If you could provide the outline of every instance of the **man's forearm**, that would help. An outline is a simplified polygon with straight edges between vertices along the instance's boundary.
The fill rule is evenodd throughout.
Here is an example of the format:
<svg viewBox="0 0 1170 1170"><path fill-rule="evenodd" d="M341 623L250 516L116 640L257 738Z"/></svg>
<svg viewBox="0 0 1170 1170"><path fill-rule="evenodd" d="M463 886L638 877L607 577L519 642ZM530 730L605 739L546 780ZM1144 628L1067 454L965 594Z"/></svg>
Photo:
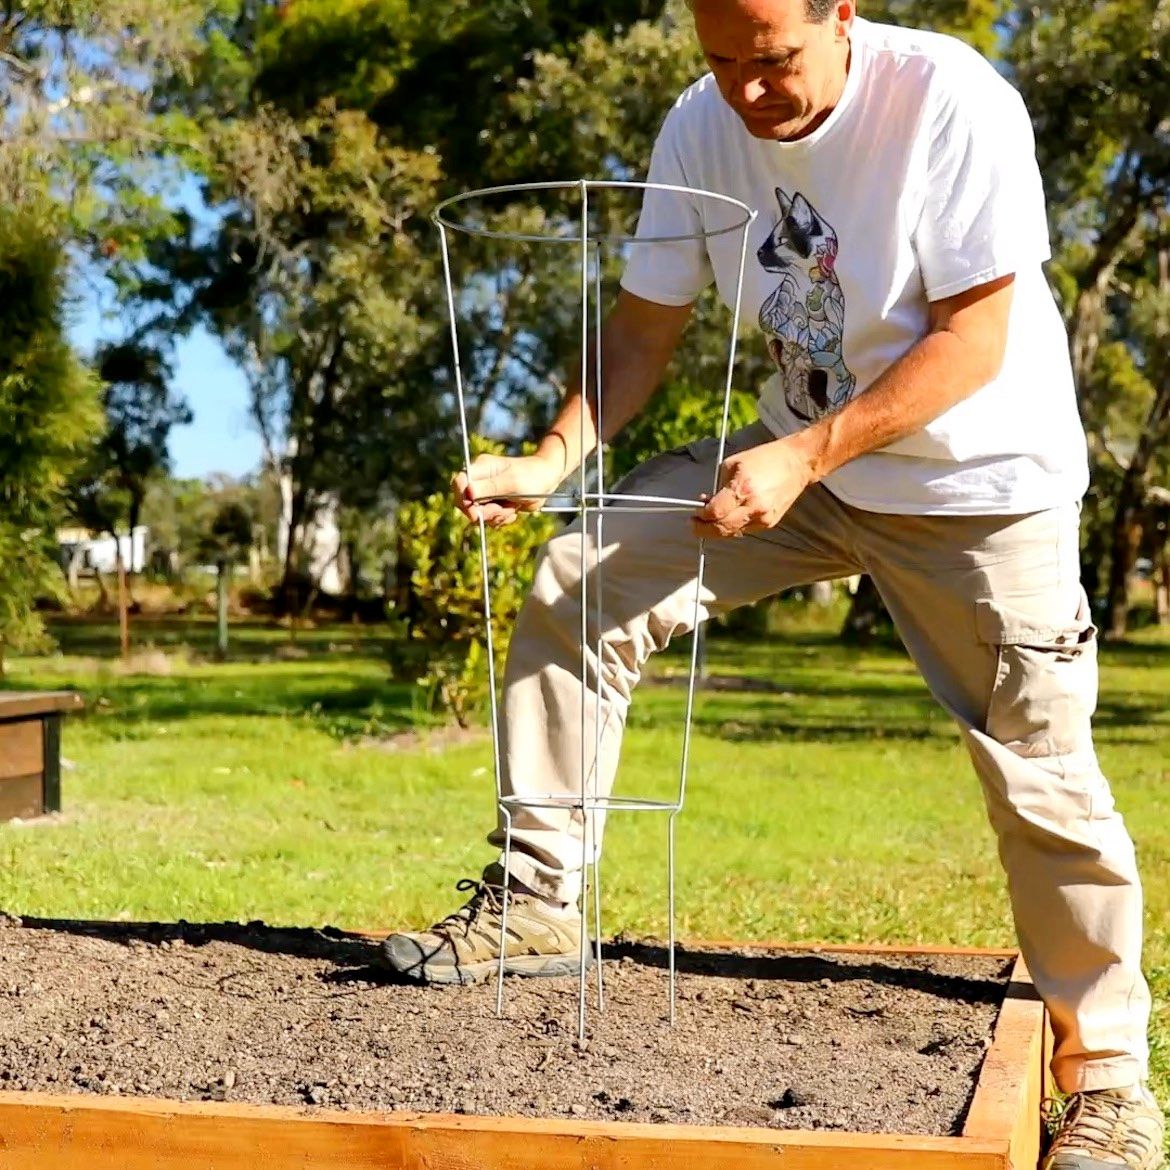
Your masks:
<svg viewBox="0 0 1170 1170"><path fill-rule="evenodd" d="M952 332L943 330L928 334L867 389L839 411L816 422L790 438L806 456L815 482L852 460L882 448L916 432L996 377L1003 354L977 345Z"/></svg>

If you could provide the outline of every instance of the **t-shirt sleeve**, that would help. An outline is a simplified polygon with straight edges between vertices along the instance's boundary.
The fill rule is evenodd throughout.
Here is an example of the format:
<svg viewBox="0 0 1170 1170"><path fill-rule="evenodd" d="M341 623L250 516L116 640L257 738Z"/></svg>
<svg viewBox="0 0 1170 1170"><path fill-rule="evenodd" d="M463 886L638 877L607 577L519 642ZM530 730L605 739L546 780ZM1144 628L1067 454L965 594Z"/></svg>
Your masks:
<svg viewBox="0 0 1170 1170"><path fill-rule="evenodd" d="M704 241L702 216L695 198L679 192L647 189L644 193L635 239L631 244L621 286L635 295L652 302L673 306L690 305L713 280L713 271ZM653 148L647 182L693 188L698 184L689 180L681 146L681 112L677 107L668 114Z"/></svg>
<svg viewBox="0 0 1170 1170"><path fill-rule="evenodd" d="M1044 262L1051 256L1043 187L1035 155L1035 140L1029 116L1020 96L997 77L977 79L938 98L928 149L925 200L914 237L928 300L940 300Z"/></svg>

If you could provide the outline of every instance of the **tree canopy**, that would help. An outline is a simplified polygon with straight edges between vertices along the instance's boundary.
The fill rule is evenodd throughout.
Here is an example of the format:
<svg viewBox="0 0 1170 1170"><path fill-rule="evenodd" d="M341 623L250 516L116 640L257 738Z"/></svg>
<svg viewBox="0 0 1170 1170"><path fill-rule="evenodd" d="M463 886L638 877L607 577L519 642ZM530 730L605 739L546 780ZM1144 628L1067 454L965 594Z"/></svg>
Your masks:
<svg viewBox="0 0 1170 1170"><path fill-rule="evenodd" d="M446 0L178 0L161 8L144 0L0 1L0 109L8 132L0 154L0 194L57 208L77 266L111 281L127 329L94 363L105 372L110 419L152 411L155 466L165 463L165 427L185 417L169 386L170 345L197 325L208 328L244 372L269 467L285 486L288 581L307 571L307 547L318 516L338 514L347 533L377 525L401 502L440 490L459 458L440 257L430 212L441 198L484 185L583 177L642 177L661 118L678 92L704 69L683 0L505 0L485 6ZM1050 204L1054 259L1048 270L1064 314L1094 466L1086 508L1086 561L1116 633L1126 624L1126 585L1145 531L1148 490L1167 479L1166 263L1170 149L1170 11L1165 0L1027 4L1014 0L883 0L861 7L864 17L935 28L968 39L1019 87L1032 113ZM576 273L559 252L459 237L451 247L469 411L477 430L515 450L542 428L563 392L578 342ZM702 425L706 398L721 388L727 314L705 300L645 425L645 435L675 435L682 417ZM573 201L552 196L492 203L495 224L558 232L572 222ZM750 393L767 367L761 344L745 336L736 383ZM630 224L635 204L615 199L597 209L611 223ZM621 268L618 252L604 257L608 279ZM141 376L122 376L132 357Z"/></svg>

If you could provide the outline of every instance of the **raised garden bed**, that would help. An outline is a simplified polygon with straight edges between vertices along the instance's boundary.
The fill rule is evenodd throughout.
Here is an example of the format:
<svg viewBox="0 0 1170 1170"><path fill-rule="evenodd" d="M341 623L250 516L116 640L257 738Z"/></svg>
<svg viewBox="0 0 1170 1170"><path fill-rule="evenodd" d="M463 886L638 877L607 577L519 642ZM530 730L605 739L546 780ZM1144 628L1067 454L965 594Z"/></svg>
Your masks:
<svg viewBox="0 0 1170 1170"><path fill-rule="evenodd" d="M64 713L81 709L83 705L80 696L72 692L30 692L0 691L0 821L35 818L61 809L60 774L60 728Z"/></svg>
<svg viewBox="0 0 1170 1170"><path fill-rule="evenodd" d="M605 1015L592 1012L589 1042L575 1044L575 981L509 981L506 1019L494 1018L492 987L425 989L391 983L374 967L371 941L358 936L252 927L10 921L0 924L0 1089L0 1165L6 1170L187 1169L361 1170L635 1170L783 1170L1035 1167L1038 1155L1045 1032L1043 1010L1021 965L1011 952L867 948L701 947L679 953L679 1025L666 1025L665 952L655 943L619 942L610 948Z"/></svg>

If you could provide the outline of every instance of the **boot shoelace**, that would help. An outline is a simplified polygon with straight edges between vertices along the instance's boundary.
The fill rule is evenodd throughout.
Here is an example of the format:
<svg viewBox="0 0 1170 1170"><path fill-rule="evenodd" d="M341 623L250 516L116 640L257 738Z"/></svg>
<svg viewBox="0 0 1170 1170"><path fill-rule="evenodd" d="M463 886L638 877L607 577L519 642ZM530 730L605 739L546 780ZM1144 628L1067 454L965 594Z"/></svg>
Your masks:
<svg viewBox="0 0 1170 1170"><path fill-rule="evenodd" d="M449 935L454 931L460 933L464 938L468 936L476 920L485 909L497 913L502 912L505 895L503 887L492 885L481 879L461 879L456 885L456 890L460 892L474 891L470 899L459 909L432 928L434 934Z"/></svg>
<svg viewBox="0 0 1170 1170"><path fill-rule="evenodd" d="M1132 1157L1144 1154L1145 1138L1132 1128L1122 1124L1126 1100L1101 1093L1074 1093L1065 1102L1048 1097L1041 1104L1042 1117L1050 1135L1055 1138L1052 1149L1063 1147L1084 1149L1094 1154L1108 1154L1127 1162Z"/></svg>

